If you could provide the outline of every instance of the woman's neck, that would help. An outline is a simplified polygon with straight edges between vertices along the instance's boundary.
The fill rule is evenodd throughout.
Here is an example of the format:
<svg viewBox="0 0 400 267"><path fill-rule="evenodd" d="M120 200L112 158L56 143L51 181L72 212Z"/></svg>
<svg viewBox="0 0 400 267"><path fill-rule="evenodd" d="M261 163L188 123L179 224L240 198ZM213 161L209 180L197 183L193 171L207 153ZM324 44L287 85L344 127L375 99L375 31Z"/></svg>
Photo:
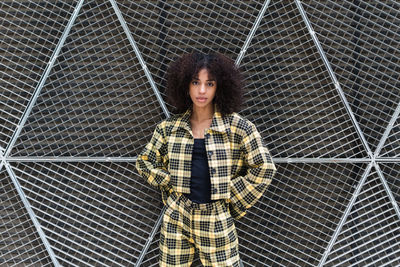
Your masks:
<svg viewBox="0 0 400 267"><path fill-rule="evenodd" d="M193 106L192 114L190 119L199 122L201 122L207 120L212 119L214 112L214 108L215 107L211 106L203 107L205 108Z"/></svg>
<svg viewBox="0 0 400 267"><path fill-rule="evenodd" d="M193 107L192 114L190 119L192 132L194 138L204 138L205 129L207 129L211 126L214 108L208 109L199 108Z"/></svg>

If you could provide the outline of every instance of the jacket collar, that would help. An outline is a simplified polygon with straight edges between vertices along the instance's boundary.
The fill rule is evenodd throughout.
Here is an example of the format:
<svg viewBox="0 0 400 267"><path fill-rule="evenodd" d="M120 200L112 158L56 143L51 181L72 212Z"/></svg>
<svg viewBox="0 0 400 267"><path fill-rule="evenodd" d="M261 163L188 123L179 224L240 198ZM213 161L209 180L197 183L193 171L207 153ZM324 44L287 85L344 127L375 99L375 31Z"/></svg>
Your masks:
<svg viewBox="0 0 400 267"><path fill-rule="evenodd" d="M229 119L227 116L223 117L222 115L215 104L214 105L214 113L210 129L214 131L230 134L230 128ZM189 109L187 109L185 113L178 117L172 129L172 132L176 131L181 128L182 128L190 132L191 132L191 128L190 119L192 111L190 107Z"/></svg>

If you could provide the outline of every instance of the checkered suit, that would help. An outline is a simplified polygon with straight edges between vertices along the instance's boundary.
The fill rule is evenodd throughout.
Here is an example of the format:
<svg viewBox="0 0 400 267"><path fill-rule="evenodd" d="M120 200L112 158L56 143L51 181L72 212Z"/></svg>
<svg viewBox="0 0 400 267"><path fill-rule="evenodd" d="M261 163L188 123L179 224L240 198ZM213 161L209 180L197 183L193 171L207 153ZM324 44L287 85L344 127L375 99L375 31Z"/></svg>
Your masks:
<svg viewBox="0 0 400 267"><path fill-rule="evenodd" d="M253 124L236 113L223 117L216 109L210 128L205 131L205 140L211 183L211 203L201 204L196 204L192 202L183 195L190 193L191 164L194 140L190 125L191 110L187 111L183 114L174 116L165 120L158 124L150 141L138 156L136 164L137 171L152 185L160 187L166 208L160 234L160 266L190 266L193 258L195 248L199 249L200 258L204 266L239 266L238 240L233 218L237 219L245 215L247 209L254 205L269 185L276 170L271 157L267 149L263 144L261 136Z"/></svg>
<svg viewBox="0 0 400 267"><path fill-rule="evenodd" d="M263 144L262 139L254 124L235 113L223 117L216 108L210 128L205 131L205 141L211 180L211 200L217 200L222 199L230 202L230 211L232 216L237 219L245 215L247 209L254 205L269 185L276 170L268 150ZM164 205L170 192L190 193L191 161L194 140L190 125L191 109L182 114L173 116L158 124L150 141L138 156L136 166L139 173L153 186L159 186L162 192Z"/></svg>

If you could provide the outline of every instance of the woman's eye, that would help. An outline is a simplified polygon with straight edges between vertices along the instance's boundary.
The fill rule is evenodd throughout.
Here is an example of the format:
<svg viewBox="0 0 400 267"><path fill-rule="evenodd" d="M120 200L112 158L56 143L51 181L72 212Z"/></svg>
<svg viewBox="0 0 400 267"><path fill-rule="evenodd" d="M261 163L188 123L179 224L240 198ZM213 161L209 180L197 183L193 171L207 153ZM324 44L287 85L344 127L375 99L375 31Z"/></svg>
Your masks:
<svg viewBox="0 0 400 267"><path fill-rule="evenodd" d="M193 86L194 85L198 85L198 82L196 81L192 81Z"/></svg>
<svg viewBox="0 0 400 267"><path fill-rule="evenodd" d="M208 86L213 87L214 85L214 83L208 83Z"/></svg>

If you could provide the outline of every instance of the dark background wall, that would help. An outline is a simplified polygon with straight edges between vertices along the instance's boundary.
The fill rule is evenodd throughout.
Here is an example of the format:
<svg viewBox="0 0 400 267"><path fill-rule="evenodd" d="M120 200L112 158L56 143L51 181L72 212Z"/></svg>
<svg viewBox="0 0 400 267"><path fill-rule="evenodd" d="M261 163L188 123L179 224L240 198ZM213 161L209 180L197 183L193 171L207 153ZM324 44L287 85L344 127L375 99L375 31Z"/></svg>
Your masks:
<svg viewBox="0 0 400 267"><path fill-rule="evenodd" d="M42 0L3 0L0 7L0 266L157 266L159 220L162 208L158 191L148 186L134 168L136 156L149 139L156 124L170 115L171 107L165 103L164 74L169 63L183 53L190 51L218 51L232 58L243 70L247 81L244 105L241 114L255 122L271 152L278 167L276 178L260 202L241 220L236 222L240 238L240 249L243 266L376 266L400 264L400 213L399 209L400 105L400 14L398 1L170 1L86 0L46 1Z"/></svg>

